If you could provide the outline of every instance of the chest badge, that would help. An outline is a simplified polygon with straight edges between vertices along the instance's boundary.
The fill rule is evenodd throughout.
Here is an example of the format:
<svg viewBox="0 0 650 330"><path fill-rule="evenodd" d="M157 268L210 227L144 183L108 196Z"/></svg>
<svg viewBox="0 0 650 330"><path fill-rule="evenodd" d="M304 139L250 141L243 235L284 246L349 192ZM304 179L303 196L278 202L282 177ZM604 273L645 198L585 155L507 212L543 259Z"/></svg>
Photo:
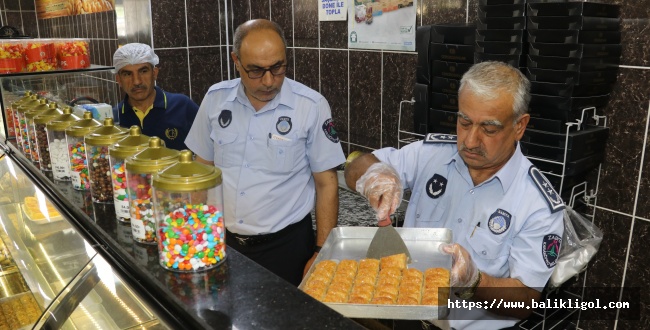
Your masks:
<svg viewBox="0 0 650 330"><path fill-rule="evenodd" d="M277 122L276 125L276 129L279 134L284 135L285 135L291 131L292 127L292 125L291 118L286 116L282 116L280 117L279 117Z"/></svg>
<svg viewBox="0 0 650 330"><path fill-rule="evenodd" d="M499 235L505 232L510 227L511 221L511 214L506 211L499 208L490 216L488 223L488 227L491 232L496 235Z"/></svg>
<svg viewBox="0 0 650 330"><path fill-rule="evenodd" d="M446 190L447 183L447 179L442 176L438 174L434 174L433 177L428 180L425 188L428 196L433 199L436 199L442 196Z"/></svg>
<svg viewBox="0 0 650 330"><path fill-rule="evenodd" d="M232 120L232 112L229 110L222 110L218 118L219 125L223 128L225 128L229 126L231 124Z"/></svg>
<svg viewBox="0 0 650 330"><path fill-rule="evenodd" d="M178 129L176 128L167 128L165 131L165 137L166 135L167 139L172 140L176 139L178 136Z"/></svg>

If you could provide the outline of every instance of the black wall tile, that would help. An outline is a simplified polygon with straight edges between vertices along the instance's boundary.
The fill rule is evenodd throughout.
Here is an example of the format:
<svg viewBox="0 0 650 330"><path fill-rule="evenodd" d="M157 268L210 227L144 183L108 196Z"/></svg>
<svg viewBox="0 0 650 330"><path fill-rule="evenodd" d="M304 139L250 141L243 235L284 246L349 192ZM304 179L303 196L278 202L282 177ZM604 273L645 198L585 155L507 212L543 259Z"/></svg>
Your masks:
<svg viewBox="0 0 650 330"><path fill-rule="evenodd" d="M594 219L594 223L604 232L604 237L602 241L598 252L591 261L587 270L586 279L586 286L599 287L620 287L623 279L623 271L625 264L625 258L628 251L628 243L632 221L631 217L598 209L595 214Z"/></svg>
<svg viewBox="0 0 650 330"><path fill-rule="evenodd" d="M189 46L195 46L220 45L219 29L219 2L210 0L194 0L187 2L187 11L188 18L187 22L188 26L188 34Z"/></svg>
<svg viewBox="0 0 650 330"><path fill-rule="evenodd" d="M607 117L607 124L610 128L609 136L606 147L606 156L604 160L600 177L600 187L598 193L598 205L607 208L630 214L633 210L641 156L641 149L644 141L648 104L648 96L647 92L650 88L650 71L620 68L618 80L611 95L609 103L600 114ZM643 192L650 192L646 187Z"/></svg>
<svg viewBox="0 0 650 330"><path fill-rule="evenodd" d="M444 23L465 22L466 18L466 4L467 0L450 0L446 1L432 0L423 0L423 8L422 25L427 25Z"/></svg>
<svg viewBox="0 0 650 330"><path fill-rule="evenodd" d="M340 48L347 49L347 36L348 26L346 21L324 21L320 23L320 48ZM299 22L301 20L295 20Z"/></svg>
<svg viewBox="0 0 650 330"><path fill-rule="evenodd" d="M381 145L381 116L382 112L381 103L381 53L377 52L359 51L350 51L350 68L349 72L350 86L350 142L355 144L372 148L379 148Z"/></svg>
<svg viewBox="0 0 650 330"><path fill-rule="evenodd" d="M318 6L313 4L315 3L310 0L294 0L293 8L294 20L294 30L295 46L300 47L318 47L318 32L319 27L318 14Z"/></svg>
<svg viewBox="0 0 650 330"><path fill-rule="evenodd" d="M35 11L24 11L21 12L23 24L23 34L36 38L38 38L39 34L37 24L36 14Z"/></svg>
<svg viewBox="0 0 650 330"><path fill-rule="evenodd" d="M320 79L319 70L319 51L316 49L299 49L295 49L295 71L294 76L296 80L317 91L320 89L319 84Z"/></svg>
<svg viewBox="0 0 650 330"><path fill-rule="evenodd" d="M270 10L269 6L270 4L270 0L257 0L255 1L250 1L250 18L253 19L270 19Z"/></svg>
<svg viewBox="0 0 650 330"><path fill-rule="evenodd" d="M382 97L382 147L389 146L397 146L399 113L401 100L411 100L415 81L415 69L417 61L417 54L391 53L384 53L383 60L383 76ZM402 111L409 105L405 104Z"/></svg>
<svg viewBox="0 0 650 330"><path fill-rule="evenodd" d="M6 18L5 25L8 25L17 28L20 32L24 33L24 31L22 21L22 16L20 12L18 11L6 11Z"/></svg>
<svg viewBox="0 0 650 330"><path fill-rule="evenodd" d="M625 287L640 290L643 288L648 288L650 284L650 268L647 267L650 265L650 251L647 247L648 242L647 240L650 235L650 222L636 219L634 223L632 234L632 240L625 278ZM640 320L619 320L619 328L628 329L646 329L650 328L650 315L646 312L640 313ZM647 311L650 306L650 296L642 293L640 296L640 311Z"/></svg>
<svg viewBox="0 0 650 330"><path fill-rule="evenodd" d="M160 60L160 69L157 82L157 85L167 91L184 94L190 96L189 86L188 61L187 49L156 49L155 51Z"/></svg>
<svg viewBox="0 0 650 330"><path fill-rule="evenodd" d="M185 1L167 0L159 0L156 5L151 7L153 34L153 43L156 48L186 47L187 43L186 32L187 34L186 23Z"/></svg>
<svg viewBox="0 0 650 330"><path fill-rule="evenodd" d="M321 77L321 93L327 100L332 111L332 116L338 135L342 142L349 142L348 111L348 78L347 74L348 70L348 52L340 50L321 50L321 59L320 63Z"/></svg>
<svg viewBox="0 0 650 330"><path fill-rule="evenodd" d="M221 47L215 47L189 48L189 61L190 65L192 93L191 97L198 105L201 102L209 87L221 81Z"/></svg>
<svg viewBox="0 0 650 330"><path fill-rule="evenodd" d="M292 11L288 9L292 8L292 0L269 0L271 4L271 12L270 16L272 20L278 24L283 30L287 43L288 48L293 46L293 37L294 33Z"/></svg>
<svg viewBox="0 0 650 330"><path fill-rule="evenodd" d="M35 9L35 1L33 0L20 0L20 7L22 11L27 11L31 10L34 11ZM13 1L7 1L10 2L15 2L15 0Z"/></svg>

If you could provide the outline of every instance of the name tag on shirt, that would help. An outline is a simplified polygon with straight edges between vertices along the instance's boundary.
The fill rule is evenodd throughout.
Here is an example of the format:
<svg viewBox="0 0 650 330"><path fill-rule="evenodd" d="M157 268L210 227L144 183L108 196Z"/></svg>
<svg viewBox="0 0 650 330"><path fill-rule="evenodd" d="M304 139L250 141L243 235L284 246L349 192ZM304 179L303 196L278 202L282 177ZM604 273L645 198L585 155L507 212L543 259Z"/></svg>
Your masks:
<svg viewBox="0 0 650 330"><path fill-rule="evenodd" d="M291 141L291 139L275 134L268 134L270 135L269 138L273 140L284 141Z"/></svg>

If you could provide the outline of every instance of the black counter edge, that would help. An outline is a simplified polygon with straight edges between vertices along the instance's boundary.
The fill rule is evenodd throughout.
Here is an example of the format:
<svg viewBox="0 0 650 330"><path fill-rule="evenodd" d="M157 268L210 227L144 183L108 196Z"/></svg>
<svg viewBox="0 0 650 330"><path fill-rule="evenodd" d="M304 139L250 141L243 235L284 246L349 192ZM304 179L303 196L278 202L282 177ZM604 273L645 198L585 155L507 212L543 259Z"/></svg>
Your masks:
<svg viewBox="0 0 650 330"><path fill-rule="evenodd" d="M151 281L141 281L150 276L131 261L124 258L116 247L114 242L103 235L101 231L93 226L93 221L66 198L62 198L63 194L51 184L50 180L23 155L15 149L15 146L7 142L0 142L7 155L13 160L42 192L48 196L51 202L57 206L61 212L79 232L85 239L89 241L101 256L109 262L111 266L146 303L148 307L152 308L156 316L160 317L167 325L174 329L187 329L210 328L207 324L200 322L181 306L164 294L160 294L161 288Z"/></svg>

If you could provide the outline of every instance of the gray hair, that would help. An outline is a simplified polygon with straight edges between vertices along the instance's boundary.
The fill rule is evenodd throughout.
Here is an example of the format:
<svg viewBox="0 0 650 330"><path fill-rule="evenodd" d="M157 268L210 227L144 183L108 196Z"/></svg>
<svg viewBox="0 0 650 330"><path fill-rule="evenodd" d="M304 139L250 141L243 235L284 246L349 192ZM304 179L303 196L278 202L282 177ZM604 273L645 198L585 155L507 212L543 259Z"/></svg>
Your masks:
<svg viewBox="0 0 650 330"><path fill-rule="evenodd" d="M459 92L465 88L469 91L488 100L496 100L498 91L508 93L513 96L513 111L516 119L528 112L528 106L530 99L530 82L521 71L504 62L488 61L473 65L463 76L460 83Z"/></svg>
<svg viewBox="0 0 650 330"><path fill-rule="evenodd" d="M233 51L238 58L240 57L240 50L242 42L247 35L252 31L261 30L271 30L276 32L280 36L286 51L287 43L282 28L275 22L263 19L257 19L253 20L250 20L238 26L236 30L235 29Z"/></svg>

